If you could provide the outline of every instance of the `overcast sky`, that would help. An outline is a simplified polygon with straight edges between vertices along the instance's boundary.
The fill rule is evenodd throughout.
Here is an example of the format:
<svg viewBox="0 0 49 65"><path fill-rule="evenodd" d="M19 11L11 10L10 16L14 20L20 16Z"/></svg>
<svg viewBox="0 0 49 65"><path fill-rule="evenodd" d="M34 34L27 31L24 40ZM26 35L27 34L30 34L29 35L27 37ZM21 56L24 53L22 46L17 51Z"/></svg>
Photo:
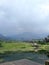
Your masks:
<svg viewBox="0 0 49 65"><path fill-rule="evenodd" d="M31 32L40 34L43 33L49 33L49 0L0 0L0 33L6 35L12 34L16 34L26 32Z"/></svg>

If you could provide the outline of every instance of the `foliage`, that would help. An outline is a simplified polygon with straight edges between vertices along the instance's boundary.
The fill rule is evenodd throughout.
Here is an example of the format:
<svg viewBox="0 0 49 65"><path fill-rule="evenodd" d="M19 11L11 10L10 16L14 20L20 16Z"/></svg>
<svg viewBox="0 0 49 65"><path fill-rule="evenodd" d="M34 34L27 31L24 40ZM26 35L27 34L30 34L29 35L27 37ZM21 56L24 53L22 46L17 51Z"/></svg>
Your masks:
<svg viewBox="0 0 49 65"><path fill-rule="evenodd" d="M0 39L0 47L2 47L2 41Z"/></svg>
<svg viewBox="0 0 49 65"><path fill-rule="evenodd" d="M45 42L43 41L38 40L37 44L38 42L38 44L45 45Z"/></svg>
<svg viewBox="0 0 49 65"><path fill-rule="evenodd" d="M2 44L0 42L0 47L2 47Z"/></svg>
<svg viewBox="0 0 49 65"><path fill-rule="evenodd" d="M49 42L49 34L46 38L45 36L45 42Z"/></svg>
<svg viewBox="0 0 49 65"><path fill-rule="evenodd" d="M18 50L23 51L33 51L34 49L30 43L22 42L18 42L14 43L2 43L2 47L3 46L0 50L0 52L9 51L20 51Z"/></svg>

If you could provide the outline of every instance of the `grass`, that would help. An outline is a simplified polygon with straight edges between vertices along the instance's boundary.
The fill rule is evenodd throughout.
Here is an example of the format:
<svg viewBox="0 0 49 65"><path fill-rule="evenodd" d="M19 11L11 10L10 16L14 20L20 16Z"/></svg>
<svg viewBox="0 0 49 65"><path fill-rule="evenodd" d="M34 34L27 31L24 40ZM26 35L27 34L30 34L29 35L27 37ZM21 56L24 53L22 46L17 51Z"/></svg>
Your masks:
<svg viewBox="0 0 49 65"><path fill-rule="evenodd" d="M2 43L2 47L0 47L0 57L2 56L2 58L0 58L0 63L1 62L5 60L3 58L4 54L5 56L9 54L9 55L12 54L13 54L17 52L22 52L21 54L20 55L24 53L23 52L30 52L31 51L32 53L35 49L34 45L33 47L31 43L21 42L17 42L15 43ZM39 44L39 46L38 50L46 50L49 51L49 43L47 44L48 43L44 44ZM30 59L33 57L29 58L31 57L26 57ZM19 55L19 53L17 54L18 55ZM19 57L21 56L18 56L18 58ZM40 52L41 52L42 51L40 51ZM27 55L27 54L26 53L26 55ZM2 55L3 54L3 56Z"/></svg>
<svg viewBox="0 0 49 65"><path fill-rule="evenodd" d="M21 42L17 42L15 43L2 43L2 47L0 47L0 53L4 53L4 51L34 51L34 45L33 47L31 43ZM49 43L47 44L48 43L42 45L40 43L39 46L38 50L45 50L49 51Z"/></svg>
<svg viewBox="0 0 49 65"><path fill-rule="evenodd" d="M0 49L0 53L3 53L5 51L19 51L17 50L24 51L33 51L34 48L33 48L31 44L23 42L19 42L15 43L2 43L3 48L2 46Z"/></svg>
<svg viewBox="0 0 49 65"><path fill-rule="evenodd" d="M47 45L40 45L40 49L43 50L49 51L49 45L45 44Z"/></svg>
<svg viewBox="0 0 49 65"><path fill-rule="evenodd" d="M0 62L3 62L3 57L6 55L10 55L12 53L21 52L19 51L23 52L24 50L24 52L33 51L34 49L30 43L22 42L17 42L15 43L2 43L2 47L0 47ZM1 59L1 57L2 57L2 58Z"/></svg>

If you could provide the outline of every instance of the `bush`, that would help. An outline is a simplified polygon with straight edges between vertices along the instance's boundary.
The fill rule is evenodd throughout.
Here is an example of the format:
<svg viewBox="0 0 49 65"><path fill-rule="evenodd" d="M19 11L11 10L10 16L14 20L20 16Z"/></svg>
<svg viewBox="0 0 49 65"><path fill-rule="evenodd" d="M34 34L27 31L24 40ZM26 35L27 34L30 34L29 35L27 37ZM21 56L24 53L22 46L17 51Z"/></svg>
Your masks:
<svg viewBox="0 0 49 65"><path fill-rule="evenodd" d="M0 47L2 47L2 43L0 43Z"/></svg>
<svg viewBox="0 0 49 65"><path fill-rule="evenodd" d="M38 52L42 54L42 53L46 54L48 52L45 50L39 50Z"/></svg>

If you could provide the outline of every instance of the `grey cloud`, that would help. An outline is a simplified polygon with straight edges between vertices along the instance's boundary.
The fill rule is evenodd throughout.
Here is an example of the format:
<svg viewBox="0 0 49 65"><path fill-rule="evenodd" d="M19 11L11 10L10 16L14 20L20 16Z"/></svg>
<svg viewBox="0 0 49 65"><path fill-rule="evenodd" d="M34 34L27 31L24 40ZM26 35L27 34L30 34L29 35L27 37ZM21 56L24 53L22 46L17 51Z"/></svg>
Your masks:
<svg viewBox="0 0 49 65"><path fill-rule="evenodd" d="M48 2L49 4L48 0L47 1L45 0L3 0L1 1L0 2L0 32L4 34L14 34L24 32L31 32L40 33L45 32L49 32L49 28L48 30L49 24L48 26L49 22L48 23L49 19L48 20L49 16L49 13L47 17L45 13L43 15L41 5L47 5ZM44 17L44 15L45 15L45 16Z"/></svg>

